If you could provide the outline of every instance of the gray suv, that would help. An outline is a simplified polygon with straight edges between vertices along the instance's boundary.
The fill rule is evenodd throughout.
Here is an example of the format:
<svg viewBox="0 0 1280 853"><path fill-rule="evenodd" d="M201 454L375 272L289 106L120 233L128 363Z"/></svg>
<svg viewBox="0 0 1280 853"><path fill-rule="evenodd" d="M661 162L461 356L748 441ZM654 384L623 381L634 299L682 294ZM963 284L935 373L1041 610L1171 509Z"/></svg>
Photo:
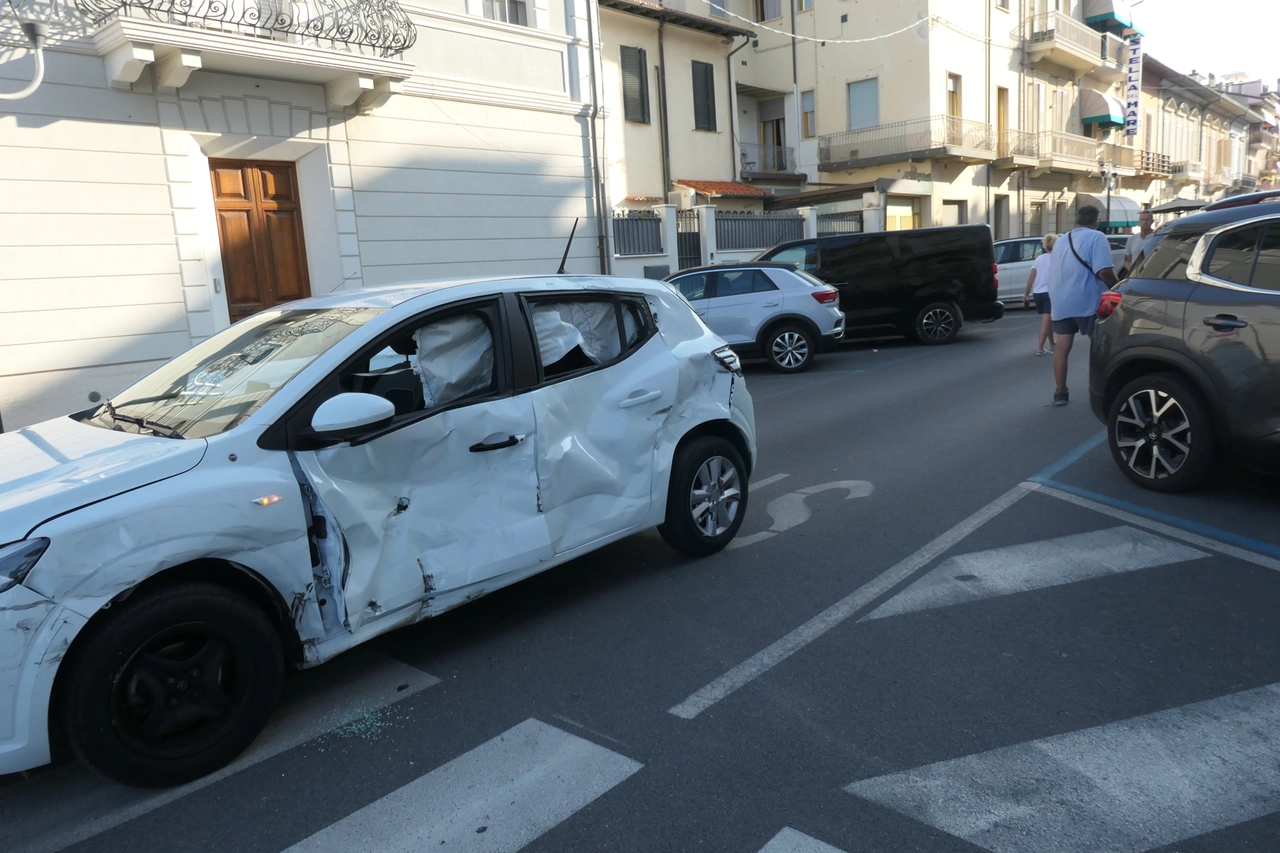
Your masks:
<svg viewBox="0 0 1280 853"><path fill-rule="evenodd" d="M1094 412L1107 425L1110 450L1124 474L1143 487L1166 492L1183 491L1204 483L1224 461L1262 470L1280 471L1280 202L1263 200L1254 204L1238 204L1185 217L1160 229L1128 279L1104 295L1090 358L1090 397Z"/></svg>

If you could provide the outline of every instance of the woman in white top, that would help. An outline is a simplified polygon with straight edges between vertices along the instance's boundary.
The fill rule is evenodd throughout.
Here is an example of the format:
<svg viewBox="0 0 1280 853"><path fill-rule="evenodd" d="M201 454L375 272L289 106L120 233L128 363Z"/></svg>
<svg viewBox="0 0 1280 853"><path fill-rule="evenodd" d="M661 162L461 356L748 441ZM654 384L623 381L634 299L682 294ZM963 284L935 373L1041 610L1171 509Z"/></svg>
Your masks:
<svg viewBox="0 0 1280 853"><path fill-rule="evenodd" d="M1046 354L1045 344L1047 339L1049 346L1047 352L1053 352L1056 342L1052 329L1051 310L1049 291L1051 272L1051 254L1058 237L1053 234L1043 236L1044 252L1035 258L1028 280L1023 299L1024 307L1028 306L1032 299L1041 318L1038 345L1036 356Z"/></svg>

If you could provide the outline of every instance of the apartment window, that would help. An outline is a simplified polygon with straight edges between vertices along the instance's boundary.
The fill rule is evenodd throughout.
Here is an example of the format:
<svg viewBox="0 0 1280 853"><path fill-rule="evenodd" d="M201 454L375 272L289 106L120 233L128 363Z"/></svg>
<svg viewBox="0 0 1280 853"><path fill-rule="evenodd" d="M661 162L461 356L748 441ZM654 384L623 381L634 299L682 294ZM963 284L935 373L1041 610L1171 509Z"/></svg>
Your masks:
<svg viewBox="0 0 1280 853"><path fill-rule="evenodd" d="M961 88L961 79L960 75L952 74L947 74L947 115L953 117L960 117L962 113Z"/></svg>
<svg viewBox="0 0 1280 853"><path fill-rule="evenodd" d="M796 0L796 10L800 12L812 10L813 6L813 0Z"/></svg>
<svg viewBox="0 0 1280 853"><path fill-rule="evenodd" d="M1001 9L1007 11L1009 10L1009 0L996 0L995 4L996 8Z"/></svg>
<svg viewBox="0 0 1280 853"><path fill-rule="evenodd" d="M647 59L645 50L635 47L621 46L621 66L623 90L624 118L628 121L648 124L650 122Z"/></svg>
<svg viewBox="0 0 1280 853"><path fill-rule="evenodd" d="M1029 236L1039 237L1043 235L1044 229L1045 206L1044 203L1035 202L1030 205L1030 212L1028 220L1028 228L1027 232Z"/></svg>
<svg viewBox="0 0 1280 853"><path fill-rule="evenodd" d="M847 88L848 104L848 129L852 130L873 127L879 124L878 96L878 77L849 83Z"/></svg>
<svg viewBox="0 0 1280 853"><path fill-rule="evenodd" d="M782 18L782 0L756 0L756 20L762 22Z"/></svg>
<svg viewBox="0 0 1280 853"><path fill-rule="evenodd" d="M816 124L815 93L812 89L801 93L802 109L802 130L803 138L812 138L816 136Z"/></svg>
<svg viewBox="0 0 1280 853"><path fill-rule="evenodd" d="M527 7L525 0L483 0L483 10L485 18L523 26L528 26Z"/></svg>
<svg viewBox="0 0 1280 853"><path fill-rule="evenodd" d="M711 14L716 17L726 18L727 16L725 5L726 0L709 0Z"/></svg>
<svg viewBox="0 0 1280 853"><path fill-rule="evenodd" d="M711 64L694 60L692 64L692 75L695 121L695 130L708 131L716 131L716 116L714 86L714 69Z"/></svg>

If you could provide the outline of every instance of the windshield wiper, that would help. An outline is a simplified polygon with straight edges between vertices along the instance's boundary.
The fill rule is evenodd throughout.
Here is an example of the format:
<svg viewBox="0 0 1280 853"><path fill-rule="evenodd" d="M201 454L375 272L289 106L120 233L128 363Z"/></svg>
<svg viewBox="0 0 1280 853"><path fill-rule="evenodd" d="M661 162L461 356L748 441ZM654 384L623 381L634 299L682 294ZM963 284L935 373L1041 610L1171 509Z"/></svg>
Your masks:
<svg viewBox="0 0 1280 853"><path fill-rule="evenodd" d="M161 437L183 439L184 437L178 430L165 424L144 418L127 415L122 415L117 412L115 406L109 399L103 403L103 408L113 421L132 424L142 429L148 430L153 434Z"/></svg>

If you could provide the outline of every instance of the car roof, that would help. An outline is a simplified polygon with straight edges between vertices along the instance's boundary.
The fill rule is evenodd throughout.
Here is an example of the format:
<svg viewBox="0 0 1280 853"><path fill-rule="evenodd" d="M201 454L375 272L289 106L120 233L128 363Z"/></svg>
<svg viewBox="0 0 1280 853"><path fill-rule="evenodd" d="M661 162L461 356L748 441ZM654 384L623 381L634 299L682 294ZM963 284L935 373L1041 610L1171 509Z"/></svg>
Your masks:
<svg viewBox="0 0 1280 853"><path fill-rule="evenodd" d="M794 271L798 268L795 263L787 262L763 261L742 261L702 266L681 270L668 276L668 280L691 273L714 271L721 270L762 268L783 269Z"/></svg>
<svg viewBox="0 0 1280 853"><path fill-rule="evenodd" d="M1271 200L1280 200L1280 189L1270 189L1256 192L1225 197L1219 200L1210 203L1201 208L1202 211L1211 211L1259 204Z"/></svg>
<svg viewBox="0 0 1280 853"><path fill-rule="evenodd" d="M1166 235L1191 231L1204 232L1219 226L1246 219L1280 214L1280 200L1271 202L1258 203L1237 207L1226 207L1184 216L1166 225L1161 231Z"/></svg>
<svg viewBox="0 0 1280 853"><path fill-rule="evenodd" d="M515 290L537 291L594 290L662 291L656 289L661 283L650 280L596 275L552 275L537 276L481 277L399 283L339 292L281 304L275 307L282 309L391 308L422 297L427 297L447 291L458 291L457 298Z"/></svg>

